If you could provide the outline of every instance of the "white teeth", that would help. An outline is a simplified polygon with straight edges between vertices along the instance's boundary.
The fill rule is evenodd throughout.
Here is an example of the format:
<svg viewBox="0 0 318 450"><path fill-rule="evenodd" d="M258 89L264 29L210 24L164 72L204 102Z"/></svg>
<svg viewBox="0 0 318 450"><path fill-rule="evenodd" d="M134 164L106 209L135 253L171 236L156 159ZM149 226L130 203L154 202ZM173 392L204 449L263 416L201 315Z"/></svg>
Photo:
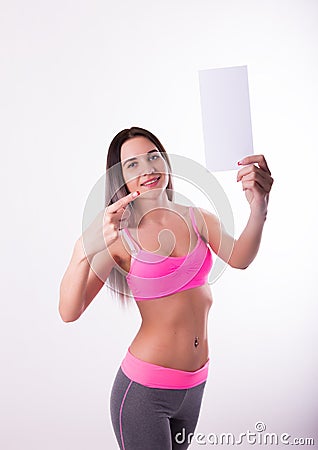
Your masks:
<svg viewBox="0 0 318 450"><path fill-rule="evenodd" d="M144 184L148 185L151 184L152 184L158 180L152 180L154 181L150 181Z"/></svg>
<svg viewBox="0 0 318 450"><path fill-rule="evenodd" d="M144 183L142 184L145 185L149 185L154 183L158 181L159 177L151 181Z"/></svg>

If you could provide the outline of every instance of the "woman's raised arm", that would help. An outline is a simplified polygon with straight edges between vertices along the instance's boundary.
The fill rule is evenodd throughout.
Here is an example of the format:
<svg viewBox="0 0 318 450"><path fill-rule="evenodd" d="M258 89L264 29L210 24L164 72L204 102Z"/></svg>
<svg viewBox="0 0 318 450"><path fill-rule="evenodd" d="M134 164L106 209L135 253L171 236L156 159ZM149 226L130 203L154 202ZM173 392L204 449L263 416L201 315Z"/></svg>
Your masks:
<svg viewBox="0 0 318 450"><path fill-rule="evenodd" d="M250 216L246 226L238 239L235 239L227 233L223 226L215 215L205 210L200 208L205 224L203 228L203 233L208 241L213 251L232 267L243 269L247 268L256 256L259 249L264 224L266 220L269 196L274 179L272 177L264 155L251 155L242 159L238 164L246 166L238 171L237 178L237 182L241 181L243 190L250 207ZM259 167L254 164L257 163Z"/></svg>

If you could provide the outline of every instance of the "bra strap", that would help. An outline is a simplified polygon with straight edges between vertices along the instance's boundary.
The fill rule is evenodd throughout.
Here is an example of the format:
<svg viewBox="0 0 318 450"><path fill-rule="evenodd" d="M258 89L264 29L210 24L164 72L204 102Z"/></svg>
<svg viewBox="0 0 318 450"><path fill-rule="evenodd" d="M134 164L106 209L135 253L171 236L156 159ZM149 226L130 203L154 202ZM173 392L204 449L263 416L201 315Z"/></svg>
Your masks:
<svg viewBox="0 0 318 450"><path fill-rule="evenodd" d="M122 230L123 234L124 232L125 238L132 253L136 253L138 252L140 248L136 242L132 237L131 234L128 229L124 228Z"/></svg>
<svg viewBox="0 0 318 450"><path fill-rule="evenodd" d="M199 237L200 235L200 233L199 233L195 218L193 210L193 209L190 205L189 209L191 220L193 227L196 232Z"/></svg>

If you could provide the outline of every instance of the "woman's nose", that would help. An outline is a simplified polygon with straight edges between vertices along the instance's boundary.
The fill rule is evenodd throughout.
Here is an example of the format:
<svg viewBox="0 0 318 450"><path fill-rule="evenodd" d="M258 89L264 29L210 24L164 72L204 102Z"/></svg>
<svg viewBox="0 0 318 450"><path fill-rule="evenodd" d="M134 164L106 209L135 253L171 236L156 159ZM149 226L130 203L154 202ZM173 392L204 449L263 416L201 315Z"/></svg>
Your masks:
<svg viewBox="0 0 318 450"><path fill-rule="evenodd" d="M143 161L140 165L139 170L140 168L140 175L147 175L152 173L155 172L154 162L152 161Z"/></svg>

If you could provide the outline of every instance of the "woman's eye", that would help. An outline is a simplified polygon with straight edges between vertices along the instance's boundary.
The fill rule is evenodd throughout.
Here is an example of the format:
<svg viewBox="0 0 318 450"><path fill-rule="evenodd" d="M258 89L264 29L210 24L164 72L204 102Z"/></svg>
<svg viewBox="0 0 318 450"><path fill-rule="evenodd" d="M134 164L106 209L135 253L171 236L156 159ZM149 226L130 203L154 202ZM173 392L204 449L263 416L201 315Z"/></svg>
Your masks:
<svg viewBox="0 0 318 450"><path fill-rule="evenodd" d="M133 162L131 163L126 167L130 168L135 166L133 165L137 163L136 162Z"/></svg>
<svg viewBox="0 0 318 450"><path fill-rule="evenodd" d="M134 168L138 163L135 161L130 163L127 166L127 168ZM150 157L149 155L149 160L155 160L159 158L159 155L151 155Z"/></svg>

